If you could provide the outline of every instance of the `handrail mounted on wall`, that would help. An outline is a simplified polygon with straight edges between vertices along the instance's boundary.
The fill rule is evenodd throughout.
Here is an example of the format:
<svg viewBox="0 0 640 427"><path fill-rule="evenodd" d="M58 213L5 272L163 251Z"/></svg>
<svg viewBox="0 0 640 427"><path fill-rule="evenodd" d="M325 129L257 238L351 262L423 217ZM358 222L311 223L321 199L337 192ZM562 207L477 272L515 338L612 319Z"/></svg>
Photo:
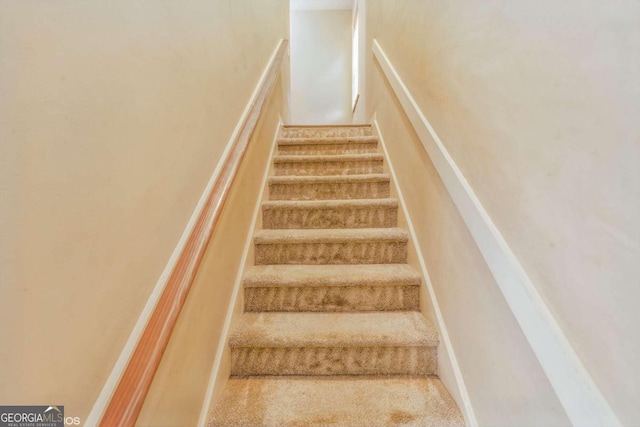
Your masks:
<svg viewBox="0 0 640 427"><path fill-rule="evenodd" d="M287 50L288 41L283 39L278 47L259 92L253 103L237 137L233 142L218 177L213 186L205 204L171 273L163 291L102 417L100 426L134 426L142 407L188 294L235 177L259 118L264 108L279 71L282 60Z"/></svg>

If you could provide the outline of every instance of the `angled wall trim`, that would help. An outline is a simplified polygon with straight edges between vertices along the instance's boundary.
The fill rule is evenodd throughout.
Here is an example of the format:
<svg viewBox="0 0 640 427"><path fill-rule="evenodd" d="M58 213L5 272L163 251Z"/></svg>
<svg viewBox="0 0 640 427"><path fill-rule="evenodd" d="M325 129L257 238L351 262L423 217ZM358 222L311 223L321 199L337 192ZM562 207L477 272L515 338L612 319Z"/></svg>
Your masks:
<svg viewBox="0 0 640 427"><path fill-rule="evenodd" d="M444 345L445 355L450 364L456 384L462 405L462 410L468 427L478 427L478 423L471 403L461 370L458 363L439 304L436 297L432 282L428 273L418 238L401 189L399 186L397 176L388 152L384 138L376 118L374 117L372 122L377 134L394 184L397 192L400 205L407 222L407 227L414 245L423 278L430 298L437 324L442 344Z"/></svg>
<svg viewBox="0 0 640 427"><path fill-rule="evenodd" d="M282 117L280 119L271 142L271 147L269 153L269 157L264 170L260 187L261 191L255 203L252 219L246 238L242 256L234 283L232 295L227 310L222 332L218 341L218 345L210 376L209 381L203 402L197 427L205 427L207 423L215 388L219 383L219 376L222 359L224 354L232 324L234 315L234 309L237 303L242 287L242 279L248 263L250 250L253 240L259 215L261 211L263 194L266 188L270 169L277 145L278 136L283 125Z"/></svg>
<svg viewBox="0 0 640 427"><path fill-rule="evenodd" d="M484 208L431 125L426 118L378 42L374 38L372 48L373 54L404 110L465 222L512 311L572 423L577 426L598 426L609 427L622 425L584 366L539 293Z"/></svg>
<svg viewBox="0 0 640 427"><path fill-rule="evenodd" d="M134 328L86 421L87 425L104 425L133 426L137 418L185 301L203 255L221 212L245 151L278 73L280 64L288 46L288 40L280 39L273 52L212 176L181 238L151 294Z"/></svg>

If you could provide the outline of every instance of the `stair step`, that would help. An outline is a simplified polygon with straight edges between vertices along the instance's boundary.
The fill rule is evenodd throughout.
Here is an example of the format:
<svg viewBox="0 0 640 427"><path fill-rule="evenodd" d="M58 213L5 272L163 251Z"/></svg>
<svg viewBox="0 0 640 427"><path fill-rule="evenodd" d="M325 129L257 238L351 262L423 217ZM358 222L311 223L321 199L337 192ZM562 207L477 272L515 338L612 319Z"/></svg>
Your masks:
<svg viewBox="0 0 640 427"><path fill-rule="evenodd" d="M358 228L370 228L393 227L397 226L398 210L398 201L394 199L355 199L351 200L285 201L269 201L263 203L262 208L263 227L270 229Z"/></svg>
<svg viewBox="0 0 640 427"><path fill-rule="evenodd" d="M279 264L387 264L406 263L407 255L408 232L398 228L372 228L370 229L320 229L274 230L264 229L259 231L254 237L255 249L255 265Z"/></svg>
<svg viewBox="0 0 640 427"><path fill-rule="evenodd" d="M285 125L281 130L280 135L282 137L314 138L339 137L370 136L374 134L373 127L370 125L352 125L330 126L289 126Z"/></svg>
<svg viewBox="0 0 640 427"><path fill-rule="evenodd" d="M378 152L378 138L370 125L283 126L278 137L278 153L273 160L275 174L268 179L268 201L262 203L262 228L254 236L253 264L243 276L244 312L229 335L230 377L211 415L209 426L249 427L346 426L464 426L464 418L444 386L436 376L438 331L420 312L421 275L407 263L409 234L398 227L398 200L390 198L390 175L384 173L384 156Z"/></svg>
<svg viewBox="0 0 640 427"><path fill-rule="evenodd" d="M229 341L231 352L231 376L277 375L388 375L395 374L430 375L435 373L437 365L436 349L438 344L438 331L418 312L379 312L373 313L245 313L231 335Z"/></svg>
<svg viewBox="0 0 640 427"><path fill-rule="evenodd" d="M279 154L296 155L334 155L347 154L370 153L377 153L378 141L377 137L371 136L365 136L363 137L339 138L282 138L278 140L278 150Z"/></svg>
<svg viewBox="0 0 640 427"><path fill-rule="evenodd" d="M464 419L452 398L440 380L435 377L397 377L383 378L375 377L292 377L233 378L229 380L212 414L208 427L292 427L296 426L333 427L380 427L413 426L464 427Z"/></svg>
<svg viewBox="0 0 640 427"><path fill-rule="evenodd" d="M370 174L366 175L345 175L323 176L278 176L269 178L269 196L271 200L322 200L386 198L390 197L390 178L388 174Z"/></svg>
<svg viewBox="0 0 640 427"><path fill-rule="evenodd" d="M255 266L249 269L243 279L245 312L291 311L296 312L307 311L319 311L326 312L419 310L419 296L421 277L413 268L405 264L396 264L374 265L277 265Z"/></svg>
<svg viewBox="0 0 640 427"><path fill-rule="evenodd" d="M382 173L384 156L377 153L370 153L366 154L326 155L278 155L273 158L275 175L280 176L311 176L334 175L346 175L363 174Z"/></svg>

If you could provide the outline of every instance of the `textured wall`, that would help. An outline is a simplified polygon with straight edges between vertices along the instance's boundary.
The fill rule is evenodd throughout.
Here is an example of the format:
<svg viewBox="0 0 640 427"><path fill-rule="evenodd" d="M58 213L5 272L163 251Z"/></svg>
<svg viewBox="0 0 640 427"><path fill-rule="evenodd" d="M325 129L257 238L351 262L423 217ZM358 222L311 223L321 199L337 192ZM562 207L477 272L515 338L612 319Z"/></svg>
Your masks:
<svg viewBox="0 0 640 427"><path fill-rule="evenodd" d="M291 124L338 124L351 122L351 29L352 11L348 9L338 9L334 10L299 10L291 12Z"/></svg>
<svg viewBox="0 0 640 427"><path fill-rule="evenodd" d="M519 327L437 172L385 83L379 69L369 76L372 90L367 94L374 104L378 122L406 202L446 326L477 418L481 426L556 426L569 425L562 408ZM463 407L453 374L448 365L442 341L439 347L438 374L461 408ZM430 309L430 304L425 300L426 315L435 322L435 315ZM429 298L425 291L421 298Z"/></svg>
<svg viewBox="0 0 640 427"><path fill-rule="evenodd" d="M66 415L86 417L186 225L279 38L288 38L288 1L222 1L117 0L106 2L0 0L0 140L2 144L2 239L0 315L0 402L22 404L54 402L65 405Z"/></svg>
<svg viewBox="0 0 640 427"><path fill-rule="evenodd" d="M631 0L599 1L480 2L367 0L367 39L376 38L548 305L597 384L623 422L633 424L640 416L636 380L640 375L640 368L634 360L640 349L640 336L637 332L640 264L640 186L640 126L637 118L640 113L640 3ZM552 397L539 397L548 386L515 389L518 381L534 381L532 373L522 370L530 357L520 336L498 348L485 344L476 361L461 362L481 424L503 425L519 416L528 423L538 422L537 414L551 413ZM463 309L461 300L491 282L491 277L471 276L464 280L458 278L481 266L462 261L477 249L467 235L455 252L426 250L427 263L434 277L458 354L473 350L469 345L489 313L477 305ZM406 190L424 202L412 212L429 248L439 239L446 246L463 225L452 211L443 217L447 196L435 182L434 189ZM390 144L407 144L394 129L408 126L406 120L387 109L399 109L369 52L368 73L368 116L376 111ZM475 388L479 377L475 369L486 360L497 370L520 368L501 378L486 378L481 396ZM404 168L415 162L417 153L400 147L392 149L392 160ZM518 414L509 409L519 399L530 399L529 393L536 394L531 407ZM417 175L405 178L404 187L421 186ZM427 192L437 191L442 200L436 205ZM487 307L503 305L497 293ZM460 301L450 306L447 295L453 292ZM509 317L509 312L497 308L493 316ZM449 269L441 261L450 255ZM514 358L514 350L525 355ZM512 319L500 325L514 325Z"/></svg>

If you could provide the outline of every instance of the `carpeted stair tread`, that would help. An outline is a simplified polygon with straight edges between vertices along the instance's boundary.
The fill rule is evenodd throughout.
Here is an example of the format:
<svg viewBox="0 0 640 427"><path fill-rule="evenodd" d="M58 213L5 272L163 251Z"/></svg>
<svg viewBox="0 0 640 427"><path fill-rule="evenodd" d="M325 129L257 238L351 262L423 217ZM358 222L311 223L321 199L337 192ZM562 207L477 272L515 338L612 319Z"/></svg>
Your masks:
<svg viewBox="0 0 640 427"><path fill-rule="evenodd" d="M290 184L313 183L348 183L371 182L389 182L390 178L389 174L379 173L374 174L348 175L311 176L273 176L268 179L270 184Z"/></svg>
<svg viewBox="0 0 640 427"><path fill-rule="evenodd" d="M398 200L394 198L386 198L382 199L357 199L335 200L286 200L266 201L262 203L262 209L265 210L283 208L319 209L326 208L337 209L348 206L366 207L373 206L398 207Z"/></svg>
<svg viewBox="0 0 640 427"><path fill-rule="evenodd" d="M364 174L383 173L383 155L375 153L359 154L323 155L283 155L275 156L273 160L274 164L274 171L276 176L313 176L346 175Z"/></svg>
<svg viewBox="0 0 640 427"><path fill-rule="evenodd" d="M276 265L254 266L243 276L245 312L361 312L384 311L419 311L421 276L408 265L396 264L337 265Z"/></svg>
<svg viewBox="0 0 640 427"><path fill-rule="evenodd" d="M273 265L255 266L249 269L243 278L244 292L244 304L246 312L360 312L383 311L418 311L421 277L414 269L405 264L387 264L337 265Z"/></svg>
<svg viewBox="0 0 640 427"><path fill-rule="evenodd" d="M280 136L288 137L321 136L365 136L374 135L373 126L364 124L359 124L357 125L352 124L348 125L328 126L306 125L302 126L298 125L284 125L280 130Z"/></svg>
<svg viewBox="0 0 640 427"><path fill-rule="evenodd" d="M318 200L280 200L263 202L262 209L263 227L275 229L328 228L374 228L393 227L397 225L398 205L397 199L382 199Z"/></svg>
<svg viewBox="0 0 640 427"><path fill-rule="evenodd" d="M410 235L405 230L398 228L372 228L370 229L264 229L259 231L255 234L254 241L256 245L264 244L285 243L339 243L360 242L364 241L369 242L401 242L406 243Z"/></svg>
<svg viewBox="0 0 640 427"><path fill-rule="evenodd" d="M398 228L361 228L359 229L264 229L256 233L254 237L255 253L255 265L277 264L389 264L406 263L408 246L408 232Z"/></svg>
<svg viewBox="0 0 640 427"><path fill-rule="evenodd" d="M334 155L364 153L376 153L378 150L378 137L371 135L333 136L324 137L312 134L307 132L307 137L296 136L288 137L280 137L278 140L278 152L281 154L312 155Z"/></svg>
<svg viewBox="0 0 640 427"><path fill-rule="evenodd" d="M398 226L398 201L391 198L390 176L384 172L384 156L378 152L378 138L370 125L338 126L285 126L280 129L277 142L278 152L273 159L273 176L269 176L266 200L262 204L262 228L254 233L253 266L245 270L242 280L244 312L228 336L230 377L212 414L209 426L247 427L354 426L464 426L464 418L437 376L439 335L437 329L420 311L421 274L408 264L409 233Z"/></svg>
<svg viewBox="0 0 640 427"><path fill-rule="evenodd" d="M438 334L436 329L424 316L417 312L387 312L383 313L374 312L370 313L245 313L240 322L231 334L229 341L231 347L308 347L419 347L435 347L438 343Z"/></svg>
<svg viewBox="0 0 640 427"><path fill-rule="evenodd" d="M343 137L284 137L278 138L277 142L279 146L294 145L299 145L303 144L307 145L324 144L364 143L378 143L378 138L375 136L347 136Z"/></svg>
<svg viewBox="0 0 640 427"><path fill-rule="evenodd" d="M243 284L246 288L257 287L299 287L306 286L310 287L319 286L326 287L387 286L391 285L402 286L419 286L421 282L421 275L413 268L406 264L367 264L363 265L260 265L251 267L243 277Z"/></svg>
<svg viewBox="0 0 640 427"><path fill-rule="evenodd" d="M278 150L279 154L295 155L333 155L374 153L378 152L378 140L374 137L356 137L352 138L291 138L278 140Z"/></svg>
<svg viewBox="0 0 640 427"><path fill-rule="evenodd" d="M307 377L271 377L233 378L229 380L220 399L220 403L213 412L209 427L305 427L392 427L396 426L415 427L421 426L464 427L464 420L454 401L437 377L390 377L386 378L374 376Z"/></svg>
<svg viewBox="0 0 640 427"><path fill-rule="evenodd" d="M336 162L345 161L343 162L362 160L364 161L369 160L373 160L384 161L384 155L377 153L363 153L361 154L324 155L276 155L273 159L274 163L280 163L297 162L301 163L318 162Z"/></svg>
<svg viewBox="0 0 640 427"><path fill-rule="evenodd" d="M388 174L364 174L360 175L303 176L274 176L269 178L269 199L274 200L334 200L343 199L386 198L390 197L390 178Z"/></svg>
<svg viewBox="0 0 640 427"><path fill-rule="evenodd" d="M280 132L280 136L285 137L339 137L362 136L370 136L374 134L372 125L344 125L342 126L284 126Z"/></svg>

